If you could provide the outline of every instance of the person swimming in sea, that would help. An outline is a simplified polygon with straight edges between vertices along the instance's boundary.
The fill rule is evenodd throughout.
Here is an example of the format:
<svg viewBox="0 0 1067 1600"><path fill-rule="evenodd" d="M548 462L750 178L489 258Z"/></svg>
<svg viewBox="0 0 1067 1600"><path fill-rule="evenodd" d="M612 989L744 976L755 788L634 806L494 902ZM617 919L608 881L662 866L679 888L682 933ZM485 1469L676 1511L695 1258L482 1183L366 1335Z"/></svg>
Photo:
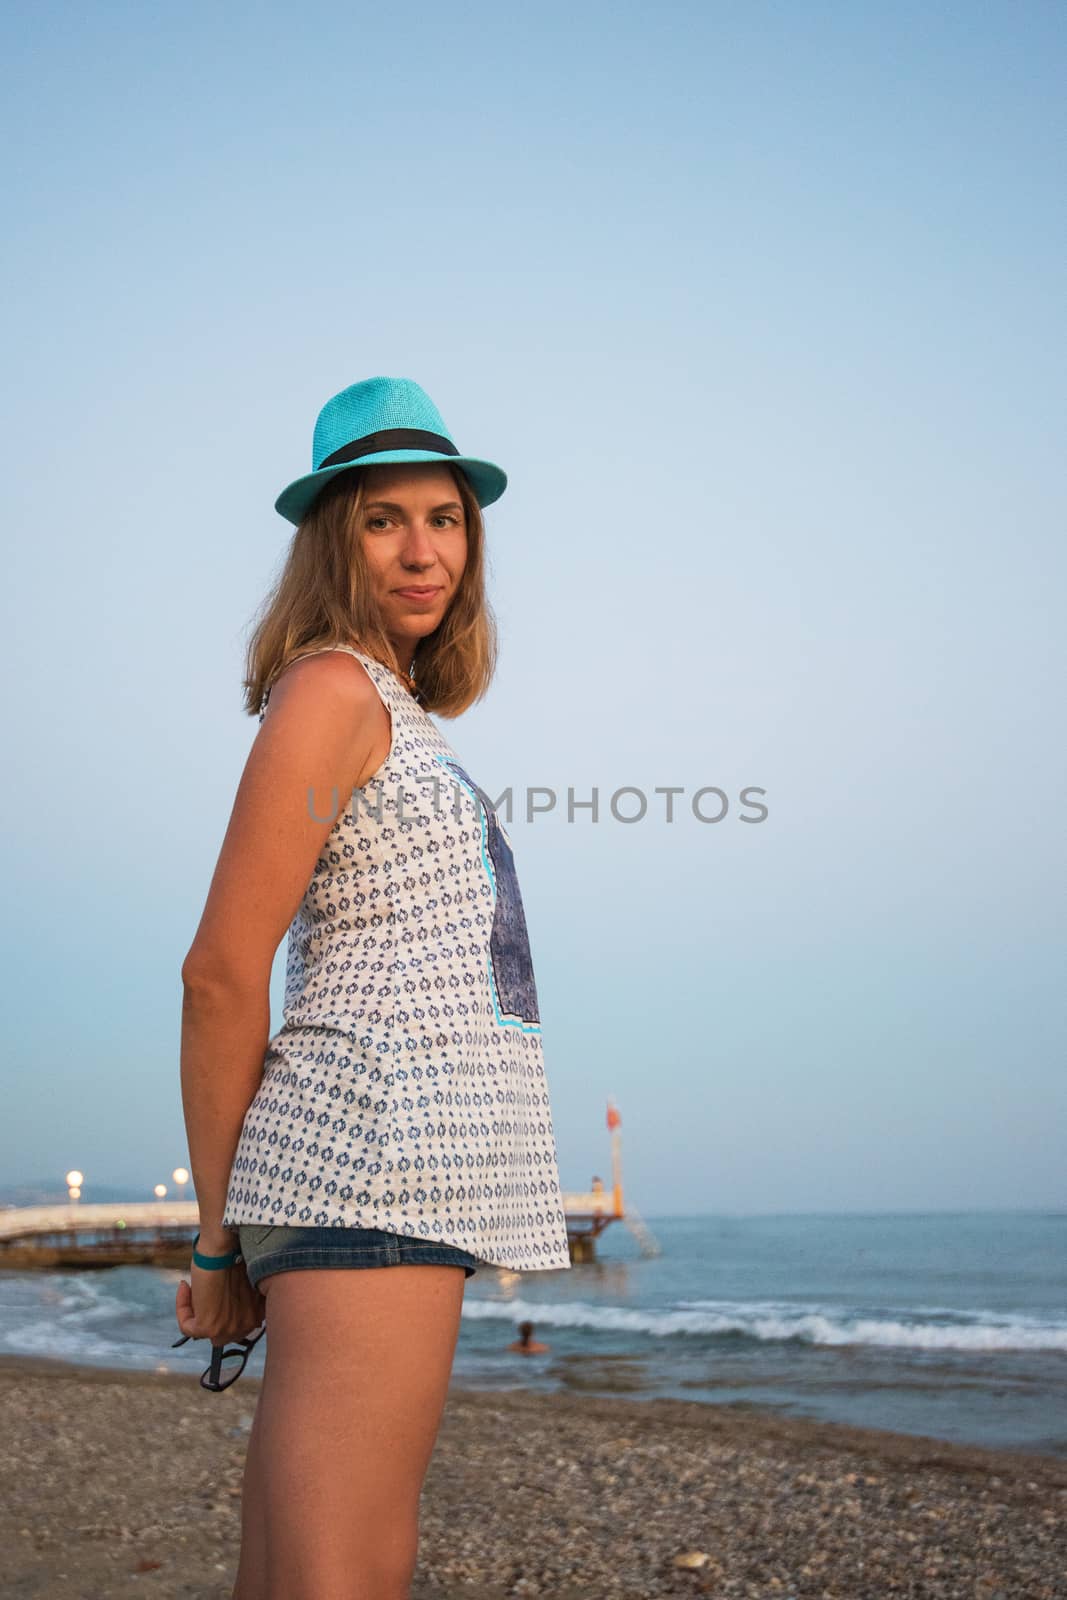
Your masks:
<svg viewBox="0 0 1067 1600"><path fill-rule="evenodd" d="M518 1330L521 1337L507 1347L510 1352L526 1354L545 1353L551 1347L545 1343L537 1341L533 1339L534 1324L529 1321L523 1321L519 1326Z"/></svg>

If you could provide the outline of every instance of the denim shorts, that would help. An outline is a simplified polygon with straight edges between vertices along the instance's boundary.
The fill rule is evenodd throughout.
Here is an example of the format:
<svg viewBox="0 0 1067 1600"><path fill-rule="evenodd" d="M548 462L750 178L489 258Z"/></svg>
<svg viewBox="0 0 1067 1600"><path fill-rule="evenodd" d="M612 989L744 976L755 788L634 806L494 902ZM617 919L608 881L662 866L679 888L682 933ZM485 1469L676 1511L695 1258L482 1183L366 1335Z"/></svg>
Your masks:
<svg viewBox="0 0 1067 1600"><path fill-rule="evenodd" d="M372 1228L349 1226L307 1226L239 1224L237 1230L247 1274L253 1286L270 1273L309 1268L353 1268L422 1263L462 1266L467 1278L474 1274L479 1263L476 1257L460 1248L446 1243Z"/></svg>

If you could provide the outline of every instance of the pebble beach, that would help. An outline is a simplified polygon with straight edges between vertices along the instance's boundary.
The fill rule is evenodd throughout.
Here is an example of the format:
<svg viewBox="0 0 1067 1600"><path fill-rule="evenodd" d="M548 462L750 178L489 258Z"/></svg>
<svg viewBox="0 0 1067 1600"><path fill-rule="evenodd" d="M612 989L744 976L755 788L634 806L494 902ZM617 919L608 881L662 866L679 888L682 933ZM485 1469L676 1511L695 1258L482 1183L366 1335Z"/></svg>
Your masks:
<svg viewBox="0 0 1067 1600"><path fill-rule="evenodd" d="M1067 1461L1055 1457L950 1444L933 1439L788 1418L742 1406L523 1392L478 1392L452 1389L424 1488L419 1563L411 1600L497 1600L526 1594L568 1600L649 1600L660 1596L713 1595L725 1600L1048 1600L1067 1600ZM188 1373L120 1372L10 1355L0 1359L0 1414L4 1439L1 1500L4 1600L103 1600L136 1594L176 1600L229 1600L236 1565L242 1469L259 1381L247 1375L223 1395L208 1395Z"/></svg>

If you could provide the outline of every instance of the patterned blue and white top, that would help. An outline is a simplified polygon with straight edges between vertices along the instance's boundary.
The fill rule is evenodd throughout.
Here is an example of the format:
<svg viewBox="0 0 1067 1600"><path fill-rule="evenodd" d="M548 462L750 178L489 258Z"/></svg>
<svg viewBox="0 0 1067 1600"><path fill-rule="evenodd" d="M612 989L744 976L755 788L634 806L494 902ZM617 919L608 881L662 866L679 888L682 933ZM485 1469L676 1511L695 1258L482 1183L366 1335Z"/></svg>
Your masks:
<svg viewBox="0 0 1067 1600"><path fill-rule="evenodd" d="M230 1174L223 1223L373 1227L456 1245L486 1262L519 1271L567 1268L570 1264L532 961L510 843L491 804L429 716L386 666L352 646L330 646L358 657L392 717L389 757L368 784L353 791L324 844L306 892L289 930L283 1025L267 1044L262 1081L245 1115Z"/></svg>

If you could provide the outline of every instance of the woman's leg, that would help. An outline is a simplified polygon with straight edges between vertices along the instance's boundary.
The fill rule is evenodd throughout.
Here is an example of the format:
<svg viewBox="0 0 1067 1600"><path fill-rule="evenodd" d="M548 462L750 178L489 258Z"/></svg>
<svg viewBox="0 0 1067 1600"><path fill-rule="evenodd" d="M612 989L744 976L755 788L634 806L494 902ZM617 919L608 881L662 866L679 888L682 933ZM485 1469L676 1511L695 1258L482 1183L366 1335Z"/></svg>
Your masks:
<svg viewBox="0 0 1067 1600"><path fill-rule="evenodd" d="M246 1450L241 1501L241 1539L238 1569L230 1600L263 1600L267 1592L265 1489L262 1458L260 1422L263 1392L266 1387L266 1364ZM264 1353L269 1347L264 1340Z"/></svg>
<svg viewBox="0 0 1067 1600"><path fill-rule="evenodd" d="M261 1594L238 1592L241 1600L407 1600L417 1552L419 1496L443 1411L459 1327L465 1279L461 1266L406 1264L367 1268L303 1269L271 1274L260 1283L266 1298L270 1372L264 1379L255 1420L258 1485L266 1548L266 1584Z"/></svg>

